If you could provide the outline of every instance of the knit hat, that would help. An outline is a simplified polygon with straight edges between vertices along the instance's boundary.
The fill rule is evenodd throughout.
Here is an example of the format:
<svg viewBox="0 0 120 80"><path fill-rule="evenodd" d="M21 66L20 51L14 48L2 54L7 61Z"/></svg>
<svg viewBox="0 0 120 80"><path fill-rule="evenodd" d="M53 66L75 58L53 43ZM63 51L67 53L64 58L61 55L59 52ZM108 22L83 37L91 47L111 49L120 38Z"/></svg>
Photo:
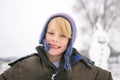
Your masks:
<svg viewBox="0 0 120 80"><path fill-rule="evenodd" d="M70 60L69 60L73 50L72 51L73 47L72 49L73 46L74 40L75 42L76 34L77 31L75 23L71 16L67 15L69 14L61 13L57 13L49 17L44 27L39 40L39 44L42 44L44 47L44 49L47 53L50 48L50 46L46 43L45 38L45 36L47 28L48 25L51 20L56 17L63 17L64 18L70 23L72 32L71 37L66 50L64 54L65 62L64 68L68 70L71 69Z"/></svg>

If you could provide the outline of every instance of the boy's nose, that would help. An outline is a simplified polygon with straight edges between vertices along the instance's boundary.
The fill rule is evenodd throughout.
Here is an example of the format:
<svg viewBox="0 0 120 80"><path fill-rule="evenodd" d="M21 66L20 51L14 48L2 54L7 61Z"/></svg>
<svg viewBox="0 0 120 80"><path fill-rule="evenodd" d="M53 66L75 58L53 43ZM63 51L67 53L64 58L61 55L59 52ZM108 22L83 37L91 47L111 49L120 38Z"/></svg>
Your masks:
<svg viewBox="0 0 120 80"><path fill-rule="evenodd" d="M54 36L53 39L53 41L58 42L58 40L59 40L57 36Z"/></svg>

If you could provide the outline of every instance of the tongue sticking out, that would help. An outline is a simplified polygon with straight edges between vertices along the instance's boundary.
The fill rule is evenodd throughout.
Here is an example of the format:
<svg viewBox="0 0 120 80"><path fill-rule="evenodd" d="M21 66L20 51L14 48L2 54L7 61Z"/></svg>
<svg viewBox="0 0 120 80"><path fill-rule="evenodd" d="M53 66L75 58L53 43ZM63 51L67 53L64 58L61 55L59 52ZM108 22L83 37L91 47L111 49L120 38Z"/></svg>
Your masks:
<svg viewBox="0 0 120 80"><path fill-rule="evenodd" d="M59 49L61 47L53 44L50 44L50 48L55 49Z"/></svg>

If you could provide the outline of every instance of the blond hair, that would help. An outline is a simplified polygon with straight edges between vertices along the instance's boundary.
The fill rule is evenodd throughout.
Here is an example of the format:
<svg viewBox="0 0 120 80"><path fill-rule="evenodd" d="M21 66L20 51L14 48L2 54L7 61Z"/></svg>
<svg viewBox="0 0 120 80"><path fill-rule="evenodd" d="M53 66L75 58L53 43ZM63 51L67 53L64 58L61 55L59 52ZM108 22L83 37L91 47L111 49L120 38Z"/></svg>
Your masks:
<svg viewBox="0 0 120 80"><path fill-rule="evenodd" d="M62 17L58 17L54 18L49 22L48 27L48 29L50 25L51 26L53 22L55 25L58 25L55 27L58 27L59 32L66 36L67 38L71 38L71 26L69 21Z"/></svg>

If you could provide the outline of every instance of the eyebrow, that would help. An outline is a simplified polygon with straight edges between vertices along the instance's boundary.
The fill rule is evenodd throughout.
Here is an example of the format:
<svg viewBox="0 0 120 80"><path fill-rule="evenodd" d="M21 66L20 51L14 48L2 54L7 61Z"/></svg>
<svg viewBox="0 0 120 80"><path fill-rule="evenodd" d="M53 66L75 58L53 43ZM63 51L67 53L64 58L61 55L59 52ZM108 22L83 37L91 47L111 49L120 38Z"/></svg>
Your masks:
<svg viewBox="0 0 120 80"><path fill-rule="evenodd" d="M47 32L49 30L54 30L52 31L56 30L52 28L48 28Z"/></svg>

